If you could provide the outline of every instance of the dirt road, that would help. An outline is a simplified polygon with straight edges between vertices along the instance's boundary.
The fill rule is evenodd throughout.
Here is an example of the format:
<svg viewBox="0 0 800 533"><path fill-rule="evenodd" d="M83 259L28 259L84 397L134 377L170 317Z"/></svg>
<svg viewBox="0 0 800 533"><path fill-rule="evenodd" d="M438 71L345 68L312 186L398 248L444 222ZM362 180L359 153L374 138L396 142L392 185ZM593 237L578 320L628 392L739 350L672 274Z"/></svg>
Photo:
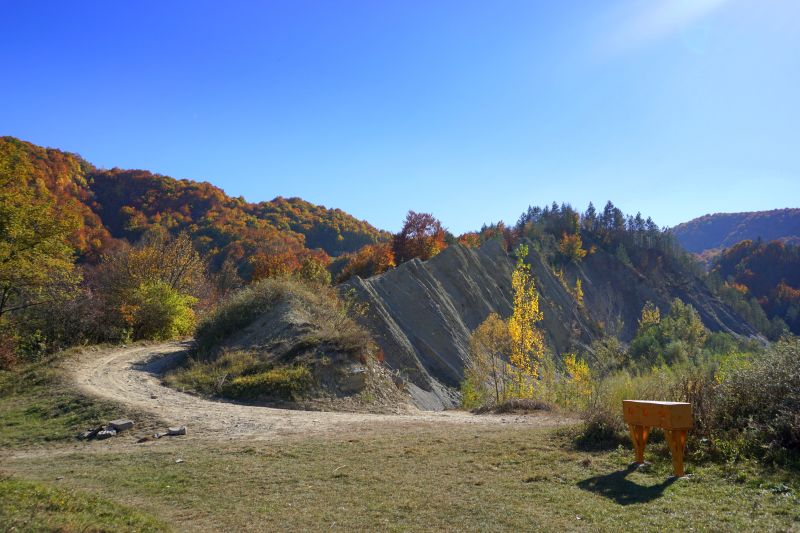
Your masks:
<svg viewBox="0 0 800 533"><path fill-rule="evenodd" d="M548 413L532 415L475 415L459 411L433 412L421 411L411 414L394 415L287 410L210 400L166 387L160 383L159 373L186 350L185 345L173 342L156 345L119 348L85 354L72 364L71 374L78 387L87 394L125 404L137 410L149 413L170 425L186 425L192 434L215 439L240 438L272 439L283 436L303 434L363 433L389 427L420 426L450 424L505 425L540 427L552 427L574 422L559 415Z"/></svg>

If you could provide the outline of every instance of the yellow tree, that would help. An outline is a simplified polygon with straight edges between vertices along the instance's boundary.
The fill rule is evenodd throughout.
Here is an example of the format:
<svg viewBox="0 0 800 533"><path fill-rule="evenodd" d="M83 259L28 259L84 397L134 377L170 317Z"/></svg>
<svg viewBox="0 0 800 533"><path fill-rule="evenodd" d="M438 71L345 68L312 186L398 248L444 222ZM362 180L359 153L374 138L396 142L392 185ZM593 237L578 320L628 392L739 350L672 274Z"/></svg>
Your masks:
<svg viewBox="0 0 800 533"><path fill-rule="evenodd" d="M539 365L544 352L544 337L542 331L537 328L535 324L543 319L543 314L539 308L539 298L530 269L530 265L523 262L528 253L527 245L520 245L517 250L517 264L512 276L513 302L513 312L508 321L508 328L510 339L509 372L513 377L515 392L519 397L530 397L533 393L535 380L538 376Z"/></svg>
<svg viewBox="0 0 800 533"><path fill-rule="evenodd" d="M566 259L576 264L580 262L587 254L586 250L584 250L580 234L577 233L573 234L564 233L559 244L559 250Z"/></svg>
<svg viewBox="0 0 800 533"><path fill-rule="evenodd" d="M136 246L124 246L113 252L104 256L98 271L97 282L99 290L106 302L109 322L121 328L130 328L136 338L166 338L187 333L194 319L193 306L199 301L194 295L201 296L206 292L206 262L195 249L189 236L183 233L174 238L162 231L154 230L143 237Z"/></svg>
<svg viewBox="0 0 800 533"><path fill-rule="evenodd" d="M583 308L584 306L584 292L582 288L582 281L579 277L576 281L574 292L574 297L578 305L578 307Z"/></svg>
<svg viewBox="0 0 800 533"><path fill-rule="evenodd" d="M510 339L507 324L496 313L492 313L475 329L470 338L468 367L466 374L483 399L487 397L486 388L490 388L488 392L494 396L494 403L499 403L505 392L507 364L506 360L510 351Z"/></svg>
<svg viewBox="0 0 800 533"><path fill-rule="evenodd" d="M573 393L566 398L567 404L569 404L570 400L569 396L574 396L576 406L586 405L592 392L592 381L591 372L589 367L585 360L579 358L574 354L569 354L564 357L564 362Z"/></svg>
<svg viewBox="0 0 800 533"><path fill-rule="evenodd" d="M641 316L638 322L639 329L642 330L651 326L656 326L660 324L661 318L660 310L652 301L647 301L641 312Z"/></svg>
<svg viewBox="0 0 800 533"><path fill-rule="evenodd" d="M10 143L0 144L0 327L12 313L20 313L34 306L47 306L62 295L71 294L80 278L74 267L74 254L68 240L78 226L78 218L56 204L35 179L31 162Z"/></svg>

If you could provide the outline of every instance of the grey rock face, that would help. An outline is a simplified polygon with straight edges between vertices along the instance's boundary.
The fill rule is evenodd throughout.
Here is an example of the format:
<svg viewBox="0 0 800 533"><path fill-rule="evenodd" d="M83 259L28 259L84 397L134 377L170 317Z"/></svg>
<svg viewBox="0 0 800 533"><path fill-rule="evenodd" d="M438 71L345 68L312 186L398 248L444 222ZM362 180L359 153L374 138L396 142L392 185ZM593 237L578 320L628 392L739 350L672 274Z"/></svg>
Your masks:
<svg viewBox="0 0 800 533"><path fill-rule="evenodd" d="M383 351L386 363L391 368L400 372L416 405L425 409L442 409L456 406L459 399L456 390L462 378L471 332L493 311L505 316L511 312L510 291L510 277L514 264L497 242L490 242L479 251L457 246L450 247L429 261L412 260L389 272L366 280L355 278L346 284L345 289L353 288L360 299L369 305L369 313L365 320Z"/></svg>
<svg viewBox="0 0 800 533"><path fill-rule="evenodd" d="M367 279L353 278L341 286L344 291L353 289L360 300L368 304L369 310L363 321L383 351L386 365L401 376L414 402L419 408L437 410L456 406L459 401L458 386L463 377L471 333L492 311L506 318L512 313L511 275L515 260L498 241L489 241L479 249L451 246L427 262L412 260L384 274ZM543 258L530 246L531 252L528 258L544 317L539 326L544 330L548 346L557 354L573 351L586 352L592 341L606 335L613 335L627 342L633 337L641 309L650 300L667 313L673 298L677 297L694 306L709 329L747 336L756 334L753 328L715 298L698 278L686 279L675 273L655 268L645 275L617 261L614 256L602 251L589 255L581 264L564 266L565 279L582 279L585 305L580 305Z"/></svg>

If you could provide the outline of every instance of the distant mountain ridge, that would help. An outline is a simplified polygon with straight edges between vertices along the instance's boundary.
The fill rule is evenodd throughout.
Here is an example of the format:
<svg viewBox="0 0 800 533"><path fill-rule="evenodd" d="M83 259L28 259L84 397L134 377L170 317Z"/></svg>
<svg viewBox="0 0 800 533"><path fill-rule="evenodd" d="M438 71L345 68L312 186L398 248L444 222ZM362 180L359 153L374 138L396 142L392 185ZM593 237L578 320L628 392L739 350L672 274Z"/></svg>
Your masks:
<svg viewBox="0 0 800 533"><path fill-rule="evenodd" d="M672 231L678 241L687 251L700 254L707 252L731 247L744 240L756 240L760 238L765 241L776 240L800 245L800 208L786 208L766 211L709 214L675 226Z"/></svg>

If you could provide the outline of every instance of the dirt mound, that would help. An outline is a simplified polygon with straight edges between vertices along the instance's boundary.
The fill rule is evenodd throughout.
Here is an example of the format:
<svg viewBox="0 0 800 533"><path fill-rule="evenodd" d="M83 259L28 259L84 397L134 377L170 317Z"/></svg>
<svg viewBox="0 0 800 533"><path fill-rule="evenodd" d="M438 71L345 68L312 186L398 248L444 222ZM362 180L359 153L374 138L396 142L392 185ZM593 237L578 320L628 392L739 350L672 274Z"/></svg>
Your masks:
<svg viewBox="0 0 800 533"><path fill-rule="evenodd" d="M246 402L267 403L306 408L360 410L396 411L399 406L409 404L408 396L399 388L386 368L375 359L378 349L368 332L350 318L347 303L340 300L334 291L323 287L315 288L288 281L269 280L248 288L223 306L200 326L197 336L197 347L187 366L167 376L167 382L177 387Z"/></svg>

